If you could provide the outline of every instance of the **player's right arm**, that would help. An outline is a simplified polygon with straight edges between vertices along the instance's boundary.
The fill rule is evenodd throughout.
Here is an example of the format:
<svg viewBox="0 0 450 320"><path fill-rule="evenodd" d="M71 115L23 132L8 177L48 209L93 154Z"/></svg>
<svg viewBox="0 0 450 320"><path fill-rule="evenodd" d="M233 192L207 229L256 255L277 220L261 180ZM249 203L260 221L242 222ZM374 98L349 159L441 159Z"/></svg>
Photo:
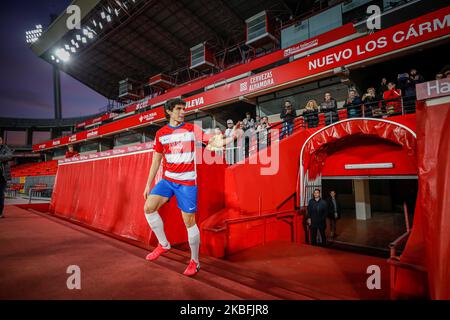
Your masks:
<svg viewBox="0 0 450 320"><path fill-rule="evenodd" d="M145 201L147 199L151 184L155 177L159 169L161 162L163 154L155 151L154 150L153 155L152 164L149 173L143 197L144 196Z"/></svg>

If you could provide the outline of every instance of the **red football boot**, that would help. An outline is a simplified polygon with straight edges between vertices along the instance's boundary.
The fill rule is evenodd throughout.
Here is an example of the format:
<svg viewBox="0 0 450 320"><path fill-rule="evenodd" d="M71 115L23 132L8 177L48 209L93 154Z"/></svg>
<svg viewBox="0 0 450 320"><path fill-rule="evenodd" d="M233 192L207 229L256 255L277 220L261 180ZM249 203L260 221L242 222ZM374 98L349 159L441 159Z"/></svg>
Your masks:
<svg viewBox="0 0 450 320"><path fill-rule="evenodd" d="M194 260L191 260L188 266L184 272L183 273L184 275L189 276L193 276L198 273L198 272L200 269L200 264L195 262Z"/></svg>
<svg viewBox="0 0 450 320"><path fill-rule="evenodd" d="M145 259L151 261L155 260L162 254L170 250L170 248L163 248L159 243L158 245L152 252L147 255Z"/></svg>

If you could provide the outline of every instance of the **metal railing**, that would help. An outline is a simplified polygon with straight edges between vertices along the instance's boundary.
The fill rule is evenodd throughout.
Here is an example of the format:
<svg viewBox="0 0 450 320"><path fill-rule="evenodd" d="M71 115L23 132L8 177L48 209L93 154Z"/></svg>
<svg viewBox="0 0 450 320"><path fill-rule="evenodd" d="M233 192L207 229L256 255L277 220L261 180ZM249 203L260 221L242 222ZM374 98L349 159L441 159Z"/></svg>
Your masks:
<svg viewBox="0 0 450 320"><path fill-rule="evenodd" d="M416 96L411 96L386 100L382 99L377 99L369 102L353 105L344 105L343 107L324 112L320 110L306 114L297 115L290 121L281 121L259 131L255 129L249 129L244 132L243 136L227 146L224 151L226 155L226 163L230 165L234 164L252 155L276 142L301 130L320 128L333 124L346 119L359 118L378 118L383 119L391 117L415 113L416 109ZM277 134L273 136L273 130L277 130Z"/></svg>

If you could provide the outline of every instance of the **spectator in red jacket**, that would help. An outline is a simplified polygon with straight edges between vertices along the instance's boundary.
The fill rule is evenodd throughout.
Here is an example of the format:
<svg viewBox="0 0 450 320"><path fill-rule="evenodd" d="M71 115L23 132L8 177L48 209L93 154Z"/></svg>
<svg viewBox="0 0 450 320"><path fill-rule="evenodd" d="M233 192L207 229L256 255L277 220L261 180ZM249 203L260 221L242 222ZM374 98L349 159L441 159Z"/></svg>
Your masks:
<svg viewBox="0 0 450 320"><path fill-rule="evenodd" d="M386 108L386 112L388 115L392 115L396 113L401 113L401 98L402 94L400 89L396 89L396 87L395 83L389 81L388 86L388 90L383 93L383 98L385 101Z"/></svg>
<svg viewBox="0 0 450 320"><path fill-rule="evenodd" d="M79 155L80 154L76 151L74 151L73 145L68 145L68 150L65 155L66 160L67 158L71 158Z"/></svg>

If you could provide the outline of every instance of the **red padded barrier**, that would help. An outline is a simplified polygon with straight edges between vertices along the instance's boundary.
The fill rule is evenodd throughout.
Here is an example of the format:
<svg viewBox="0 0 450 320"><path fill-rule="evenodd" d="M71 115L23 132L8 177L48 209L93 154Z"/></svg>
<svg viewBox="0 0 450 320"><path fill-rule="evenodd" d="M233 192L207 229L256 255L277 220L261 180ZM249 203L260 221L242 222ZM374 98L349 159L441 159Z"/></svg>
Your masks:
<svg viewBox="0 0 450 320"><path fill-rule="evenodd" d="M450 103L446 102L439 105L428 106L424 103L417 103L417 133L418 149L417 153L419 173L419 189L412 231L404 251L401 257L402 262L425 266L428 272L428 289L426 281L422 281L421 275L407 271L399 270L395 289L399 296L423 295L428 293L432 299L450 299L450 239L450 202L449 198L450 190L449 178L450 174L450 164L449 160L450 152Z"/></svg>
<svg viewBox="0 0 450 320"><path fill-rule="evenodd" d="M143 193L151 163L152 152L147 152L114 157L70 163L60 165L56 179L50 209L57 215L65 217L116 235L146 243L156 244L156 239L152 234L145 218L143 210L144 202ZM207 165L201 164L197 166L199 195L197 222L199 223L215 212L223 208L223 191L224 187L223 176L225 165ZM175 199L174 198L159 211L164 221L167 237L172 244L187 242L187 232Z"/></svg>

